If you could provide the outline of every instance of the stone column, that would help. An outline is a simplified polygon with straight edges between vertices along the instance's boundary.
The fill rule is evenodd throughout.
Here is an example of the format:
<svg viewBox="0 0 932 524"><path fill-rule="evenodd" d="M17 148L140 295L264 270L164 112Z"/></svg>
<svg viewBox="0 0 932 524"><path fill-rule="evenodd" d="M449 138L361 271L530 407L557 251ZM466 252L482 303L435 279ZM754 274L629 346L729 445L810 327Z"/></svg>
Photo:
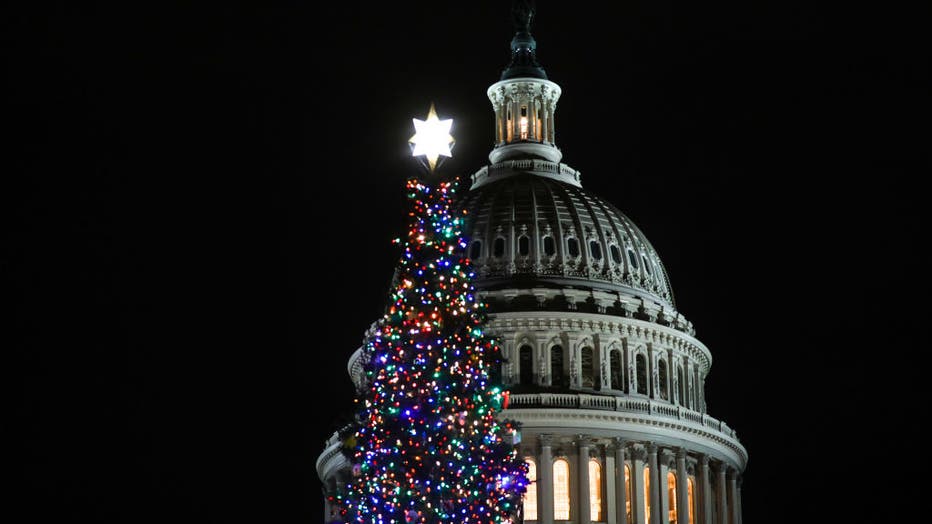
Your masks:
<svg viewBox="0 0 932 524"><path fill-rule="evenodd" d="M537 109L538 105L536 91L530 96L528 104L529 134L529 139L536 141L538 140L539 123L537 119Z"/></svg>
<svg viewBox="0 0 932 524"><path fill-rule="evenodd" d="M617 524L616 499L614 495L616 492L616 475L615 458L613 450L613 444L609 444L596 452L597 456L603 457L602 483L602 506L601 521L611 524Z"/></svg>
<svg viewBox="0 0 932 524"><path fill-rule="evenodd" d="M743 519L742 504L742 486L743 478L739 476L737 480L736 503L736 507L737 519L735 524L742 524Z"/></svg>
<svg viewBox="0 0 932 524"><path fill-rule="evenodd" d="M658 458L659 466L659 481L660 483L658 487L660 503L660 524L670 524L669 517L669 511L671 507L669 496L667 480L671 461L673 463L673 458L667 450L663 450ZM673 504L677 503L674 499Z"/></svg>
<svg viewBox="0 0 932 524"><path fill-rule="evenodd" d="M727 499L726 465L720 464L717 471L718 477L717 483L718 505L718 524L728 524Z"/></svg>
<svg viewBox="0 0 932 524"><path fill-rule="evenodd" d="M616 524L628 524L626 508L627 506L627 494L624 471L625 465L625 442L618 437L615 441L614 453L615 455L615 480Z"/></svg>
<svg viewBox="0 0 932 524"><path fill-rule="evenodd" d="M540 452L537 476L538 480L538 522L541 524L553 524L553 475L552 444L552 436L549 434L539 434Z"/></svg>
<svg viewBox="0 0 932 524"><path fill-rule="evenodd" d="M688 473L686 467L686 460L687 456L685 448L679 448L676 455L677 497L677 524L689 524L689 514L690 510L688 492ZM693 517L695 522L696 517L695 514ZM694 492L694 499L696 494Z"/></svg>
<svg viewBox="0 0 932 524"><path fill-rule="evenodd" d="M730 524L738 524L740 519L738 511L738 505L737 501L738 497L737 492L737 482L736 478L737 474L736 470L729 468L728 477L728 495Z"/></svg>
<svg viewBox="0 0 932 524"><path fill-rule="evenodd" d="M578 435L577 443L578 451L578 479L577 484L578 488L577 492L578 504L576 505L579 509L577 522L580 524L590 524L591 509L590 502L589 455L589 449L592 443L589 435Z"/></svg>
<svg viewBox="0 0 932 524"><path fill-rule="evenodd" d="M652 443L648 445L648 460L650 475L650 524L660 524L660 519L661 509L660 498L661 486L659 477L659 467L657 457L658 447Z"/></svg>
<svg viewBox="0 0 932 524"><path fill-rule="evenodd" d="M646 455L644 448L638 447L631 450L632 464L631 472L632 492L632 512L633 522L628 524L648 524L645 519L645 511L647 504L647 500L645 496L644 475L644 470Z"/></svg>
<svg viewBox="0 0 932 524"><path fill-rule="evenodd" d="M699 496L702 519L696 521L702 524L714 524L712 520L712 497L711 482L709 468L709 459L707 455L703 455L700 460L700 489L701 495Z"/></svg>

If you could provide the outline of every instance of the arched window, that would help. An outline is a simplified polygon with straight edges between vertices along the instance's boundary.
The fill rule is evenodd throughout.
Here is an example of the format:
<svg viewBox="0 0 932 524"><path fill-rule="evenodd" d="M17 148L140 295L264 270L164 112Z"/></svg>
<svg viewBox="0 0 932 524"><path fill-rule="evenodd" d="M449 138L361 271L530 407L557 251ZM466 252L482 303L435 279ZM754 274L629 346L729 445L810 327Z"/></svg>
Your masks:
<svg viewBox="0 0 932 524"><path fill-rule="evenodd" d="M638 263L637 258L632 250L628 250L628 255L629 261L631 265L634 269L638 269Z"/></svg>
<svg viewBox="0 0 932 524"><path fill-rule="evenodd" d="M600 463L595 459L590 459L589 464L589 479L590 501L590 520L594 522L598 522L603 520L602 488L602 469Z"/></svg>
<svg viewBox="0 0 932 524"><path fill-rule="evenodd" d="M523 497L523 514L525 520L537 520L537 501L536 468L536 464L532 458L526 456L525 461L529 468L527 476L528 480L527 489Z"/></svg>
<svg viewBox="0 0 932 524"><path fill-rule="evenodd" d="M518 242L518 252L520 256L527 256L529 253L529 239L527 235L520 235Z"/></svg>
<svg viewBox="0 0 932 524"><path fill-rule="evenodd" d="M644 266L646 270L649 275L652 275L652 272L651 267L646 257L642 255L642 259Z"/></svg>
<svg viewBox="0 0 932 524"><path fill-rule="evenodd" d="M545 255L549 256L553 256L555 253L555 242L552 236L544 236L543 242L543 246Z"/></svg>
<svg viewBox="0 0 932 524"><path fill-rule="evenodd" d="M554 386L560 387L564 386L564 380L563 351L561 346L556 345L551 348L551 356L550 360L551 366L551 385Z"/></svg>
<svg viewBox="0 0 932 524"><path fill-rule="evenodd" d="M480 258L481 254L482 241L476 240L471 245L469 257L474 260Z"/></svg>
<svg viewBox="0 0 932 524"><path fill-rule="evenodd" d="M582 386L591 388L594 387L594 368L593 349L590 347L585 347L581 349Z"/></svg>
<svg viewBox="0 0 932 524"><path fill-rule="evenodd" d="M554 520L569 520L570 516L570 483L569 464L567 460L560 458L553 463L553 482L554 504Z"/></svg>
<svg viewBox="0 0 932 524"><path fill-rule="evenodd" d="M622 264L622 259L619 247L613 243L610 248L611 257L615 264Z"/></svg>
<svg viewBox="0 0 932 524"><path fill-rule="evenodd" d="M658 373L660 393L660 397L664 400L668 400L669 395L667 379L668 379L667 366L665 359L658 359Z"/></svg>
<svg viewBox="0 0 932 524"><path fill-rule="evenodd" d="M645 507L644 511L645 513L645 522L650 523L651 506L650 487L650 467L645 466L643 471L644 481L644 485Z"/></svg>
<svg viewBox="0 0 932 524"><path fill-rule="evenodd" d="M590 252L593 259L598 260L602 259L601 247L598 241L592 239L589 243L590 248Z"/></svg>
<svg viewBox="0 0 932 524"><path fill-rule="evenodd" d="M495 239L493 246L493 256L497 258L501 258L504 254L505 248L505 238L499 237Z"/></svg>
<svg viewBox="0 0 932 524"><path fill-rule="evenodd" d="M532 348L527 345L522 345L519 350L519 383L523 385L528 385L533 384L533 375Z"/></svg>
<svg viewBox="0 0 932 524"><path fill-rule="evenodd" d="M646 357L642 354L638 354L636 357L637 389L637 393L646 395L648 392L648 378Z"/></svg>
<svg viewBox="0 0 932 524"><path fill-rule="evenodd" d="M668 511L668 520L670 524L677 524L677 509L676 504L677 500L676 495L676 475L672 472L668 472L667 477Z"/></svg>
<svg viewBox="0 0 932 524"><path fill-rule="evenodd" d="M624 474L626 505L626 513L627 517L626 522L633 524L632 511L632 494L631 473L631 469L626 463L624 466Z"/></svg>
<svg viewBox="0 0 932 524"><path fill-rule="evenodd" d="M623 380L621 361L621 353L618 349L610 351L610 362L611 384L611 389L616 390L623 390Z"/></svg>
<svg viewBox="0 0 932 524"><path fill-rule="evenodd" d="M688 502L688 507L689 511L688 516L688 524L695 524L694 520L696 512L695 491L695 477L689 475L687 484Z"/></svg>
<svg viewBox="0 0 932 524"><path fill-rule="evenodd" d="M687 405L685 377L684 371L682 366L677 366L678 378L678 387L679 403L684 406Z"/></svg>
<svg viewBox="0 0 932 524"><path fill-rule="evenodd" d="M568 251L568 255L573 258L578 257L580 253L579 244L578 240L572 237L567 239Z"/></svg>

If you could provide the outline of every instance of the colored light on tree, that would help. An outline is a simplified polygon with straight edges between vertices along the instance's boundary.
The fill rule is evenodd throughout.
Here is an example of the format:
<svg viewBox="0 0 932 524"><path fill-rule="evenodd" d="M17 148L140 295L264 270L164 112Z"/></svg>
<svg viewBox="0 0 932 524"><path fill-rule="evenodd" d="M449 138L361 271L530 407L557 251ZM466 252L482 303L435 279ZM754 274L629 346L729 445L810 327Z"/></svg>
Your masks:
<svg viewBox="0 0 932 524"><path fill-rule="evenodd" d="M406 185L413 206L407 238L397 240L403 247L388 306L375 335L366 344L364 366L368 388L357 398L359 427L352 461L358 466L348 487L339 497L345 522L396 524L417 522L504 523L513 521L527 485L527 465L517 457L513 444L518 429L509 421L497 421L495 415L504 401L500 386L490 382L489 372L500 360L500 349L484 331L485 307L477 298L472 268L464 253L466 244L462 232L465 215L453 206L457 181L440 183L434 188L413 179Z"/></svg>

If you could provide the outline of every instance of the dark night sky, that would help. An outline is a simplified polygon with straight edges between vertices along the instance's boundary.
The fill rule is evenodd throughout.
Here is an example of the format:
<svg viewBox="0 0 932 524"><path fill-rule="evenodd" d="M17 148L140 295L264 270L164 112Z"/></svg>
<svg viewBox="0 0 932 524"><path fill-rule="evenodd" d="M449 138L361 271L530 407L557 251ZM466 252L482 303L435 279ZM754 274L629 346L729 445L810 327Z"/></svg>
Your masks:
<svg viewBox="0 0 932 524"><path fill-rule="evenodd" d="M382 308L397 253L390 241L404 226L403 180L416 168L407 155L412 116L423 117L430 103L455 122L455 156L442 171L467 176L485 163L492 136L492 111L485 94L508 60L509 2L413 2L368 5L346 2L321 7L305 2L234 4L35 5L3 15L8 95L3 124L16 136L2 170L4 295L12 298L12 343L4 343L14 386L4 434L16 437L13 499L26 522L67 521L319 522L321 509L314 462L336 419L350 409L352 392L344 364ZM926 453L910 424L929 409L919 407L924 295L926 193L912 186L929 171L929 44L918 14L884 4L867 7L800 2L692 2L687 6L656 2L540 2L534 28L539 60L564 91L556 114L557 141L566 163L582 171L584 187L612 201L644 230L667 266L679 306L715 358L707 389L710 413L736 428L751 457L743 489L746 521L892 521L921 514L921 505L881 506L884 490L909 486L887 502L915 500L919 487L905 482Z"/></svg>

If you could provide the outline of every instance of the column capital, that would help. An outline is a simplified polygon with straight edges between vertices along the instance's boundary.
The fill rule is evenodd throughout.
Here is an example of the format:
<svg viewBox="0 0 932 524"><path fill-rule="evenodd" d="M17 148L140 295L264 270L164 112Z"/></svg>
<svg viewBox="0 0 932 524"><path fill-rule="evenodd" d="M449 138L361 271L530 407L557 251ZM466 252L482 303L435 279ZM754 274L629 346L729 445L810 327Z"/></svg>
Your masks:
<svg viewBox="0 0 932 524"><path fill-rule="evenodd" d="M591 435L578 434L576 440L576 445L580 448L584 447L588 448L593 446L593 440Z"/></svg>
<svg viewBox="0 0 932 524"><path fill-rule="evenodd" d="M651 442L647 444L646 448L649 455L656 455L658 451L658 447L655 443Z"/></svg>
<svg viewBox="0 0 932 524"><path fill-rule="evenodd" d="M551 447L553 438L552 434L541 434L537 436L541 447Z"/></svg>
<svg viewBox="0 0 932 524"><path fill-rule="evenodd" d="M612 440L611 445L611 449L617 452L620 452L622 459L625 455L626 447L626 442L621 438L616 437Z"/></svg>
<svg viewBox="0 0 932 524"><path fill-rule="evenodd" d="M676 451L676 458L679 460L685 460L687 457L687 452L685 448L679 447Z"/></svg>
<svg viewBox="0 0 932 524"><path fill-rule="evenodd" d="M700 464L701 464L703 468L708 468L709 464L709 456L704 454L700 456Z"/></svg>
<svg viewBox="0 0 932 524"><path fill-rule="evenodd" d="M631 447L631 455L632 459L637 461L644 462L647 458L647 452L644 447Z"/></svg>

